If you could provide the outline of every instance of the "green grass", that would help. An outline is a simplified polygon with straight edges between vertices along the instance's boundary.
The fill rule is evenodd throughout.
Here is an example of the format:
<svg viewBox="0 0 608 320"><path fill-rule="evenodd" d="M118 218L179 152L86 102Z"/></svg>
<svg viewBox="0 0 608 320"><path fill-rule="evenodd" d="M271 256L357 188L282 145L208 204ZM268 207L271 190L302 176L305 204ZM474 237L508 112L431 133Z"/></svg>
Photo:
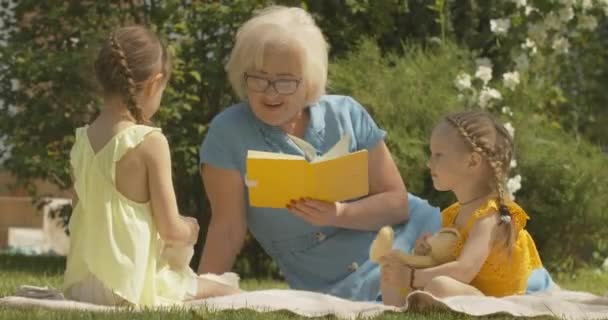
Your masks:
<svg viewBox="0 0 608 320"><path fill-rule="evenodd" d="M242 310L215 312L210 312L202 310L196 312L179 310L159 311L95 313L91 312L30 310L26 311L0 307L0 319L16 319L20 320L29 319L105 319L112 320L143 319L196 320L200 319L261 320L296 319L308 319L288 312L280 312L260 313L249 310ZM65 263L65 259L56 257L32 257L0 255L0 296L12 295L18 286L24 284L60 287ZM592 270L583 270L572 275L561 274L556 276L557 281L562 287L575 290L583 290L602 295L608 288L608 273L602 273ZM385 313L374 319L418 319L447 320L466 319L470 317L455 313L432 311L420 312L414 311L403 313ZM284 282L268 280L244 279L241 284L244 290L257 290L288 287ZM511 317L501 316L493 316L486 319L511 319ZM336 319L332 315L321 319ZM552 319L549 317L542 317L539 319Z"/></svg>

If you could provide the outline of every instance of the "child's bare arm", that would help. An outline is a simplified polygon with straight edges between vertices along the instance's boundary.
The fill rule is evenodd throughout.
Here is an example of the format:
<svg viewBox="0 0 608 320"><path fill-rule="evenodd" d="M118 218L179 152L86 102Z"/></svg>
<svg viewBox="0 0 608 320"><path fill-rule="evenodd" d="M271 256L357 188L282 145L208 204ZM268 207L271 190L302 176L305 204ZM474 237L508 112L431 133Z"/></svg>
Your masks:
<svg viewBox="0 0 608 320"><path fill-rule="evenodd" d="M185 219L179 214L172 180L170 152L168 142L165 136L159 133L151 133L141 145L144 158L147 169L150 203L154 220L161 238L168 243L183 244L194 244L198 237L199 229L198 225L194 219Z"/></svg>
<svg viewBox="0 0 608 320"><path fill-rule="evenodd" d="M481 219L476 222L471 231L460 255L457 260L431 268L416 270L415 275L414 287L423 287L434 278L438 276L447 276L464 283L470 283L476 276L486 260L492 247L492 236L494 228L497 226L499 220L496 214L493 214Z"/></svg>

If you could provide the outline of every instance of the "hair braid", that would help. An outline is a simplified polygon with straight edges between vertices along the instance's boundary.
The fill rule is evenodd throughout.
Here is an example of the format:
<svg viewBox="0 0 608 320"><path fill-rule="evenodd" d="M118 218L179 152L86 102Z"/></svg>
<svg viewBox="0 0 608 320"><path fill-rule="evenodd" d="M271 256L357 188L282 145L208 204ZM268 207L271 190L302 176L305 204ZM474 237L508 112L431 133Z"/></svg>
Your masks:
<svg viewBox="0 0 608 320"><path fill-rule="evenodd" d="M505 245L510 248L514 240L512 233L512 219L510 211L506 204L506 192L505 184L508 168L512 154L512 140L508 132L505 128L486 112L476 111L471 111L450 115L446 117L446 121L454 126L472 149L473 151L478 153L487 160L494 175L494 183L498 198L500 220L500 224L506 226L506 230L507 236L505 240ZM493 144L487 136L493 133L497 135ZM489 124L487 120L491 120Z"/></svg>
<svg viewBox="0 0 608 320"><path fill-rule="evenodd" d="M138 124L148 123L144 117L142 111L138 106L136 96L137 89L136 84L133 78L133 74L130 68L125 54L119 42L114 34L112 34L109 39L112 51L112 52L117 59L118 64L117 64L119 73L122 77L125 83L122 88L121 93L126 102L127 109L135 119Z"/></svg>

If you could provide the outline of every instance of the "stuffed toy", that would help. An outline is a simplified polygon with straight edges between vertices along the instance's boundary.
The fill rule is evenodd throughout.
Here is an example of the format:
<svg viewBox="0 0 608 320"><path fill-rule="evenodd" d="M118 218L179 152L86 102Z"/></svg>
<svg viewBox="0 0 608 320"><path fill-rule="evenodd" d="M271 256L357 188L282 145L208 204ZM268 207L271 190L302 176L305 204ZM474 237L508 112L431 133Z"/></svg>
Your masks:
<svg viewBox="0 0 608 320"><path fill-rule="evenodd" d="M407 254L403 252L399 252L398 258L405 264L415 269L422 268L426 268L446 263L455 260L453 252L460 236L459 232L453 228L443 228L433 235L426 239L426 247L418 241L414 250L414 254ZM370 260L374 262L379 263L380 258L388 254L392 250L394 235L392 228L389 226L384 226L378 233L370 248Z"/></svg>
<svg viewBox="0 0 608 320"><path fill-rule="evenodd" d="M455 260L453 253L460 237L459 232L453 228L443 228L433 235L429 237L424 241L417 241L413 254L407 254L401 251L395 251L398 253L397 257L405 264L414 269L418 269L431 267ZM380 259L391 252L394 239L394 234L393 230L389 225L381 228L371 246L370 251L370 261L380 263ZM410 284L400 289L400 295L405 299L410 292L414 290L412 286L414 276L412 272L412 277L410 280Z"/></svg>
<svg viewBox="0 0 608 320"><path fill-rule="evenodd" d="M162 260L168 264L169 268L175 271L182 271L187 268L189 268L189 264L194 252L193 246L176 246L165 244L162 250L161 255Z"/></svg>
<svg viewBox="0 0 608 320"><path fill-rule="evenodd" d="M168 244L165 244L161 252L161 258L172 271L193 273L189 266L191 260L194 252L193 246L176 246ZM225 285L239 290L240 277L235 273L231 272L227 272L220 275L208 273L200 275L199 276ZM234 293L233 291L229 291L230 293Z"/></svg>

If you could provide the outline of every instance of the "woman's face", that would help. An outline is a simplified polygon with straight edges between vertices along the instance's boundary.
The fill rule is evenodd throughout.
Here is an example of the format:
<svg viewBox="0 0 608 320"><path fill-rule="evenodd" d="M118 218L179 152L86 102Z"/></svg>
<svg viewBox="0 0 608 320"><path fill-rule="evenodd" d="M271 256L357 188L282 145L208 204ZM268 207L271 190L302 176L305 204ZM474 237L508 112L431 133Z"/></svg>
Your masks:
<svg viewBox="0 0 608 320"><path fill-rule="evenodd" d="M266 124L274 126L282 126L290 123L298 116L305 106L306 102L306 89L302 77L302 63L301 55L297 49L284 45L273 45L266 48L263 59L263 64L260 69L250 70L244 75L246 84L248 98L252 110L257 117Z"/></svg>

